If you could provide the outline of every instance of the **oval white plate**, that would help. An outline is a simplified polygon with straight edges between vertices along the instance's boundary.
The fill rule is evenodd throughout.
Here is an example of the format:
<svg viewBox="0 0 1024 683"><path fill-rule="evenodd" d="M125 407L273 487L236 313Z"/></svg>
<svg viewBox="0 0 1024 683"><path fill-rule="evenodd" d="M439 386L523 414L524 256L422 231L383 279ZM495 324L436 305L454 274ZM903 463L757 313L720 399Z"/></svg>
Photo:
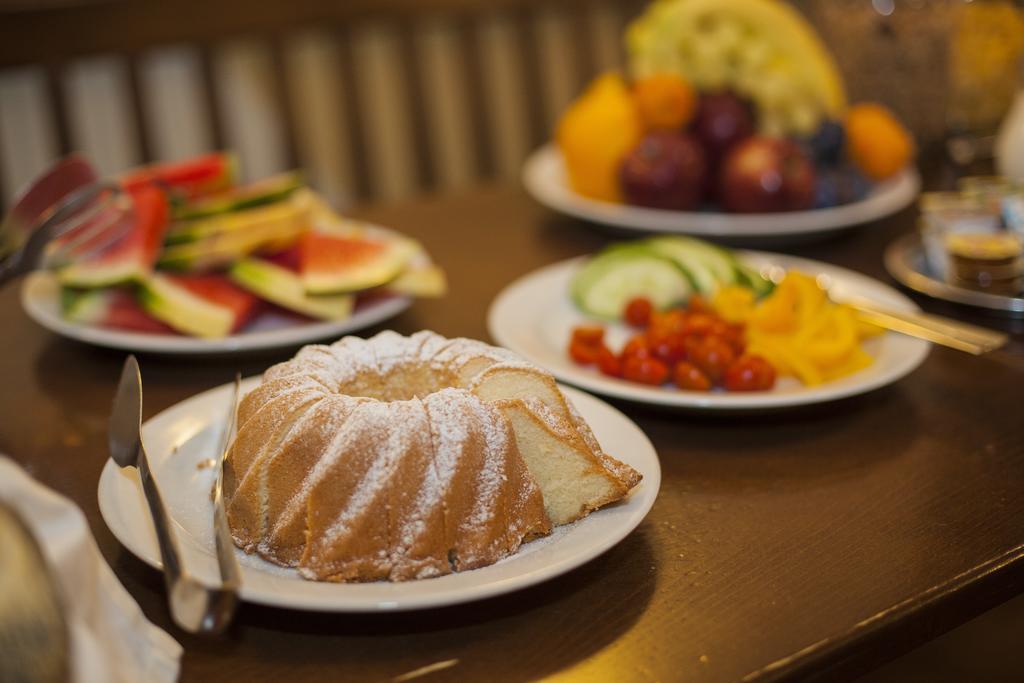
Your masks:
<svg viewBox="0 0 1024 683"><path fill-rule="evenodd" d="M542 204L556 211L582 219L632 231L676 233L725 238L780 238L825 233L872 221L899 211L914 200L920 190L920 179L915 169L907 169L894 178L876 185L865 199L838 207L803 211L760 214L733 214L721 212L682 212L643 208L591 199L575 193L568 184L562 156L556 147L550 144L537 150L527 159L522 172L522 180L529 193Z"/></svg>
<svg viewBox="0 0 1024 683"><path fill-rule="evenodd" d="M170 354L210 354L251 351L293 346L331 337L338 337L356 330L371 326L399 314L411 305L413 299L403 296L398 296L371 303L353 313L349 318L339 321L304 322L272 313L264 313L242 332L220 339L206 339L177 335L142 333L81 324L68 321L61 314L61 288L56 278L46 271L35 271L26 278L21 291L22 306L30 317L44 327L60 335L94 345L131 351Z"/></svg>
<svg viewBox="0 0 1024 683"><path fill-rule="evenodd" d="M806 387L795 379L783 377L772 391L747 393L681 391L677 389L647 386L601 375L595 368L580 366L569 358L567 348L572 328L590 319L579 311L568 298L569 283L585 259L577 258L544 267L517 280L502 291L492 304L488 314L488 329L495 341L553 373L558 379L603 395L645 403L682 408L726 410L767 410L828 401L866 392L896 381L918 367L928 354L930 343L890 332L865 342L865 348L876 360L871 366L849 376L814 387ZM919 310L912 301L894 289L872 278L826 263L765 252L740 251L740 257L755 267L774 265L827 276L843 291L864 296L897 310ZM619 348L633 332L625 324L608 325L609 346Z"/></svg>
<svg viewBox="0 0 1024 683"><path fill-rule="evenodd" d="M525 544L516 554L491 566L437 578L400 583L333 584L304 580L296 573L237 550L242 572L241 597L249 602L314 611L357 612L408 610L456 604L511 592L563 574L608 550L638 526L653 505L660 485L660 465L655 450L641 430L623 414L598 399L568 387L563 389L592 427L603 448L643 473L643 480L625 501L601 510L573 524L557 528L551 536ZM213 484L213 470L198 466L216 447L232 386L224 385L176 404L143 424L143 437L158 483L171 514L187 567L203 580L215 586L219 576L213 549L211 488ZM123 470L108 460L99 479L98 494L101 515L116 538L131 552L153 567L160 567L159 550L135 469ZM243 382L243 393L260 383L258 377Z"/></svg>

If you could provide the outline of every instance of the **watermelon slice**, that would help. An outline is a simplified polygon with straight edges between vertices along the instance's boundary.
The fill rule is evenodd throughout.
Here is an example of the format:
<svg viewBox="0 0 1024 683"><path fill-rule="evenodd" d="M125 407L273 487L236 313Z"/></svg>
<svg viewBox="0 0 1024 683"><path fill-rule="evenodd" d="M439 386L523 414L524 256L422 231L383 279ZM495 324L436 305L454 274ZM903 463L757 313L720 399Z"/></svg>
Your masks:
<svg viewBox="0 0 1024 683"><path fill-rule="evenodd" d="M397 278L386 285L386 289L394 293L421 298L441 298L447 293L447 278L444 270L436 265L429 263L424 265L411 266L400 274Z"/></svg>
<svg viewBox="0 0 1024 683"><path fill-rule="evenodd" d="M80 287L101 287L142 280L151 272L162 244L164 233L168 224L169 206L165 193L153 185L142 185L130 191L134 206L134 226L119 239L100 252L61 268L57 273L59 281L65 286Z"/></svg>
<svg viewBox="0 0 1024 683"><path fill-rule="evenodd" d="M155 273L142 284L139 291L139 300L142 306L149 314L182 333L205 338L220 338L240 329L257 313L261 302L257 297L236 285L224 276L218 274L196 275L172 275Z"/></svg>
<svg viewBox="0 0 1024 683"><path fill-rule="evenodd" d="M398 277L407 266L411 257L419 251L417 243L408 239L368 233L346 236L310 231L299 240L301 278L305 290L311 294L325 294L358 291L384 285Z"/></svg>
<svg viewBox="0 0 1024 683"><path fill-rule="evenodd" d="M113 288L78 290L65 288L62 292L62 311L65 319L76 323L138 332L158 334L177 334L173 328L149 315L140 305L133 291L127 288Z"/></svg>
<svg viewBox="0 0 1024 683"><path fill-rule="evenodd" d="M176 200L192 199L210 193L222 191L232 186L237 175L237 162L232 154L225 152L215 152L183 161L150 165L129 171L122 175L119 180L124 188L130 191L145 185L156 184L162 187Z"/></svg>
<svg viewBox="0 0 1024 683"><path fill-rule="evenodd" d="M214 215L196 220L175 222L169 229L164 241L170 245L197 242L206 239L240 233L263 233L272 235L280 233L284 236L292 236L299 232L309 229L311 222L309 199L308 194L304 192L294 194L283 200L271 204L248 209Z"/></svg>
<svg viewBox="0 0 1024 683"><path fill-rule="evenodd" d="M355 302L355 297L348 294L322 295L315 296L307 294L299 275L287 266L288 252L275 258L276 263L267 259L251 257L236 262L228 271L228 275L233 281L264 299L285 308L314 318L326 320L343 320L351 315Z"/></svg>
<svg viewBox="0 0 1024 683"><path fill-rule="evenodd" d="M250 209L275 203L286 199L305 184L301 172L293 171L268 178L243 186L237 187L193 201L176 208L174 215L175 220L193 220L238 211Z"/></svg>

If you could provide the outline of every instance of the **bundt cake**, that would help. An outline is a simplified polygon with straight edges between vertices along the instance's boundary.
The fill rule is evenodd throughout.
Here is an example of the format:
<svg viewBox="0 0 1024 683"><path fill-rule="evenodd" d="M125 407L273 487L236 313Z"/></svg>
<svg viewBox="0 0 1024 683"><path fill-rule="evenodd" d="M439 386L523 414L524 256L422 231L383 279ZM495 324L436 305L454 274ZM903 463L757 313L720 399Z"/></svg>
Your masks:
<svg viewBox="0 0 1024 683"><path fill-rule="evenodd" d="M236 545L278 564L296 568L308 579L335 581L410 580L489 565L516 551L520 544L625 496L641 477L635 470L603 453L591 431L548 374L507 351L468 339L447 339L426 330L408 337L386 331L368 340L348 336L333 344L305 346L292 360L268 368L261 384L243 398L238 411L239 429L225 460L225 498L229 522Z"/></svg>

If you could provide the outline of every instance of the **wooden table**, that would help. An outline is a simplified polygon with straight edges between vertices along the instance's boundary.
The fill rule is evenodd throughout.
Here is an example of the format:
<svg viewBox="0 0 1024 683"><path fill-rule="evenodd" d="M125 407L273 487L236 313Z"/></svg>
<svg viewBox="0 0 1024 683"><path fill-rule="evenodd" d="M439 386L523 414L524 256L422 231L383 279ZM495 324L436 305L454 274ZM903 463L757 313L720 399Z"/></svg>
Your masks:
<svg viewBox="0 0 1024 683"><path fill-rule="evenodd" d="M1024 341L1021 324L996 318L983 321L1014 333L1008 351L981 359L937 348L918 371L894 386L841 402L756 418L677 414L622 403L616 404L643 428L658 448L665 476L659 498L647 520L618 547L566 576L515 594L468 605L418 613L360 616L314 614L244 605L231 635L217 641L193 638L170 626L160 576L122 549L100 519L95 490L104 461L106 420L123 355L61 339L35 326L20 310L16 286L0 294L3 352L0 356L0 450L13 455L41 480L74 499L84 510L106 558L151 619L184 644L182 681L383 680L446 659L459 663L422 680L528 680L550 675L566 680L769 680L817 675L834 681L864 671L1024 590L1024 422L1021 418ZM487 338L484 315L491 300L512 279L544 264L598 249L610 237L544 211L517 189L495 188L460 196L361 211L362 215L420 237L449 270L452 292L445 300L420 302L391 324L404 334L428 327L448 336ZM191 395L230 380L236 370L252 375L287 354L206 359L143 357L147 417ZM913 224L912 210L887 222L792 251L882 277L881 249ZM922 301L931 310L968 316L968 312Z"/></svg>

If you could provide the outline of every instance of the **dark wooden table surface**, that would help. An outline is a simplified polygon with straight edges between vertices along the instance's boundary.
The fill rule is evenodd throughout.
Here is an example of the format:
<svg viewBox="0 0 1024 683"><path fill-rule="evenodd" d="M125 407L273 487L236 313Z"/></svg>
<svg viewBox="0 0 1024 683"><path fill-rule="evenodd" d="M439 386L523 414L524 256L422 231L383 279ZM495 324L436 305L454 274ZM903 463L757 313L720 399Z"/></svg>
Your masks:
<svg viewBox="0 0 1024 683"><path fill-rule="evenodd" d="M528 680L552 675L564 680L766 680L817 675L831 680L852 677L1024 590L1024 338L1022 324L923 301L926 308L1010 330L1014 338L1005 352L980 358L935 348L922 367L900 383L859 398L783 413L754 417L675 414L622 403L616 404L642 427L659 450L664 474L661 493L649 517L631 536L600 558L554 581L508 596L458 607L416 613L357 616L314 614L244 605L231 634L215 641L190 637L170 625L159 575L122 549L101 521L94 492L105 458L106 419L123 355L64 340L35 326L20 310L16 286L1 293L0 448L83 508L105 556L151 620L170 631L184 646L182 681L386 680L437 661L457 659L457 665L422 680ZM447 336L486 338L485 313L491 300L510 280L544 264L597 249L611 237L538 208L517 188L494 188L456 196L358 212L421 238L450 271L451 293L445 300L420 302L389 325L405 334L427 327ZM290 353L205 359L142 356L147 417L195 393L230 380L237 370L251 375ZM789 251L851 267L883 279L881 248L913 225L912 209L883 223Z"/></svg>

